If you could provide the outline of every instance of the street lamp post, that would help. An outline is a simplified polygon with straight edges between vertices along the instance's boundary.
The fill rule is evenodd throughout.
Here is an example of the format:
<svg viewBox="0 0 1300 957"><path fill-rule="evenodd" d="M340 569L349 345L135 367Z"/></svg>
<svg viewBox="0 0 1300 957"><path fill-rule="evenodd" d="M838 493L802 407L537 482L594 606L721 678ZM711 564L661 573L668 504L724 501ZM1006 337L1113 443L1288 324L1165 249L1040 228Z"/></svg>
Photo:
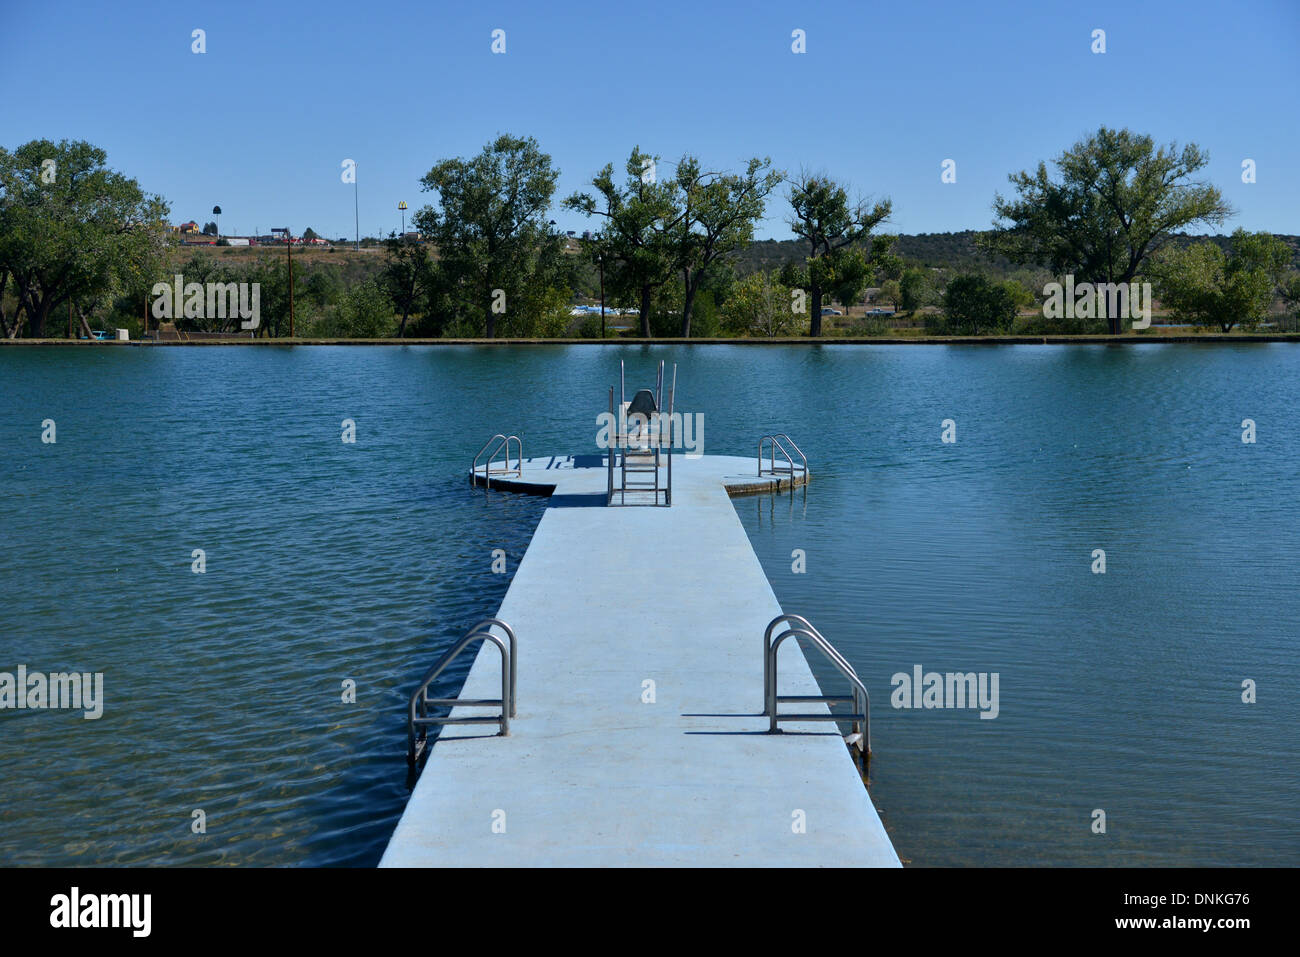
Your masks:
<svg viewBox="0 0 1300 957"><path fill-rule="evenodd" d="M293 296L294 288L291 251L292 247L292 234L290 228L285 228L286 245L287 253L287 264L289 284L289 337L294 339L294 301Z"/></svg>

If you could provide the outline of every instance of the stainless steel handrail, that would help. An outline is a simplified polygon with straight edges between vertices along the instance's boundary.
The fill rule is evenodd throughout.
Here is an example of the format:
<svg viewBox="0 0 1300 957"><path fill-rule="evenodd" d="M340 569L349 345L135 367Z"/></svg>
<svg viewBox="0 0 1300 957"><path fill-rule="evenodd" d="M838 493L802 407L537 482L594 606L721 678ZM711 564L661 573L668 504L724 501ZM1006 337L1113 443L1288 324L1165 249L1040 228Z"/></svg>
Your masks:
<svg viewBox="0 0 1300 957"><path fill-rule="evenodd" d="M784 433L777 433L762 436L758 442L758 451L757 455L758 473L760 477L764 474L763 465L764 442L770 442L770 454L769 474L788 473L793 478L798 467L789 451L781 440L784 439L795 451L801 461L799 470L806 476L808 469L807 458L789 436ZM776 462L776 454L778 447L788 464L784 467L777 467Z"/></svg>
<svg viewBox="0 0 1300 957"><path fill-rule="evenodd" d="M799 628L810 632L826 642L841 668L846 668L856 677L856 672L852 666L808 620L803 616L795 614L783 614L773 619L768 625L764 634L764 681L765 695L770 675L769 660L772 634L779 625L786 623L793 623ZM795 697L780 696L777 701L790 700L808 700ZM767 714L765 697L765 714Z"/></svg>
<svg viewBox="0 0 1300 957"><path fill-rule="evenodd" d="M763 714L767 714L767 681L772 672L768 666L768 657L772 649L772 632L776 631L777 625L790 623L821 638L828 644L832 643L802 615L778 615L767 624L767 629L763 633ZM857 676L858 673L844 656L835 651L836 657L840 659L840 664ZM797 698L781 696L777 701L797 701ZM835 650L835 645L830 647Z"/></svg>
<svg viewBox="0 0 1300 957"><path fill-rule="evenodd" d="M618 423L614 414L614 391L612 385L609 392L610 438L606 449L607 465L607 493L606 506L612 506L614 495L614 461L617 442Z"/></svg>
<svg viewBox="0 0 1300 957"><path fill-rule="evenodd" d="M513 434L509 436L498 433L487 440L475 456L472 463L470 474L471 482L476 476L480 457L492 446L491 451L487 453L487 460L485 464L484 474L486 487L490 488L490 482L493 471L493 458L497 452L504 444L505 456L504 468L496 470L496 474L522 476L522 441L520 437ZM516 442L517 456L517 465L515 469L510 468L510 441Z"/></svg>
<svg viewBox="0 0 1300 957"><path fill-rule="evenodd" d="M673 406L675 395L676 365L674 365L668 400L668 411L664 412L662 392L665 382L665 361L661 360L658 366L656 384L653 394L654 410L648 413L636 413L632 418L635 423L635 433L628 424L625 372L625 362L620 360L619 400L615 417L614 390L610 386L610 412L613 423L610 445L607 457L607 505L613 505L617 493L620 505L626 505L626 491L655 494L655 504L659 505L659 493L663 493L663 505L671 506L674 439ZM629 486L629 472L649 474L652 470L654 475L653 485L638 482ZM667 485L660 485L666 448ZM620 473L620 483L616 486L614 480L616 457ZM635 460L636 468L629 469L629 457ZM668 423L665 436L664 422Z"/></svg>
<svg viewBox="0 0 1300 957"><path fill-rule="evenodd" d="M408 702L408 762L413 766L424 751L426 740L426 727L430 725L498 723L500 736L509 735L509 718L516 716L517 642L513 628L498 618L485 618L473 625L424 675ZM502 654L502 695L499 699L429 698L428 688L464 649L475 641L491 641ZM501 714L494 716L429 716L428 708L441 706L460 707L501 707ZM495 626L502 629L506 636L505 642L490 630Z"/></svg>
<svg viewBox="0 0 1300 957"><path fill-rule="evenodd" d="M864 684L850 664L823 635L810 625L792 628L778 637L774 642L770 641L772 631L777 625L787 621L806 624L806 619L796 615L784 615L772 620L764 636L764 714L769 717L769 732L777 732L780 720L813 721L851 721L857 738L856 745L864 755L870 755L869 695ZM790 637L804 638L819 649L854 687L852 697L827 695L781 696L777 694L778 675L777 662L780 644ZM853 714L795 714L778 712L781 701L792 702L851 703L855 706Z"/></svg>
<svg viewBox="0 0 1300 957"><path fill-rule="evenodd" d="M794 449L795 453L800 457L804 473L808 472L808 466L807 459L803 452L788 434L784 433L776 433L775 436L778 439L784 440L783 447L784 449L784 443L788 443L790 447Z"/></svg>
<svg viewBox="0 0 1300 957"><path fill-rule="evenodd" d="M674 409L676 374L677 366L675 362L673 369L670 388L668 410L669 432L667 472L667 487L665 493L665 502L667 506L671 506L673 461L675 436L674 435L674 421L673 417ZM662 388L662 372L663 364L661 360L661 371L660 375ZM662 421L659 429L662 433Z"/></svg>

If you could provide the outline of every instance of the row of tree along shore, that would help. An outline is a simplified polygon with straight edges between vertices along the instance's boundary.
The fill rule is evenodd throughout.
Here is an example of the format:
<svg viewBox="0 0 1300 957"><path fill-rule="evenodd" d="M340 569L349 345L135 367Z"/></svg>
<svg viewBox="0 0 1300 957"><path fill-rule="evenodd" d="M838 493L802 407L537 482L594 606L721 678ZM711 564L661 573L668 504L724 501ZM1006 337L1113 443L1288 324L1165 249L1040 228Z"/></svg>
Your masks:
<svg viewBox="0 0 1300 957"><path fill-rule="evenodd" d="M1119 335L1146 328L1153 314L1189 330L1296 332L1300 301L1296 239L1238 229L1229 236L1191 236L1226 223L1234 214L1215 186L1198 178L1209 159L1196 145L1158 145L1148 136L1103 127L1036 169L1010 175L1011 191L992 198L993 225L988 231L908 237L886 231L895 210L889 198L862 198L826 172L776 170L768 159L751 158L741 170L711 170L690 154L673 163L634 147L624 163L601 168L586 189L556 202L558 172L534 139L501 135L474 157L440 160L419 182L434 200L411 217L420 240L393 235L359 254L338 246L304 253L266 247L181 247L168 229L168 204L107 164L105 152L85 142L36 140L0 153L0 330L6 338L86 337L102 326L126 328L136 338L163 325L179 334L333 338L781 337L961 335ZM227 309L160 307L159 290L177 277L186 285L256 284L259 316L251 325ZM754 241L754 228L781 202L794 240ZM587 216L593 228L577 241L559 233L552 218L557 207ZM574 307L599 301L610 309L606 318Z"/></svg>

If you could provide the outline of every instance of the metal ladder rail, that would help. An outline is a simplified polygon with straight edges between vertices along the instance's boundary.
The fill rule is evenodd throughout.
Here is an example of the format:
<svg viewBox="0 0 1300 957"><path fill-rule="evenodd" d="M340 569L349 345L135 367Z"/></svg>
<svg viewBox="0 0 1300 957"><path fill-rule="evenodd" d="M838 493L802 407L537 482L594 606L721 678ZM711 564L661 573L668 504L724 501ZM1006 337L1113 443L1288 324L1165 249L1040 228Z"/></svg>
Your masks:
<svg viewBox="0 0 1300 957"><path fill-rule="evenodd" d="M771 442L771 464L769 468L769 473L775 475L777 471L775 463L775 456L779 443L774 435L765 435L759 438L758 445L757 458L758 476L762 477L764 473L763 465L764 442ZM793 474L794 462L782 445L781 450L789 465L781 470Z"/></svg>
<svg viewBox="0 0 1300 957"><path fill-rule="evenodd" d="M789 437L783 433L763 435L759 440L757 457L758 473L760 477L764 474L763 465L763 453L764 443L770 443L770 461L768 473L774 475L781 473L789 474L793 478L797 470L806 475L808 470L807 459ZM780 440L782 437L794 447L801 460L801 469L794 461L793 457ZM776 466L776 453L778 448L788 464L782 467Z"/></svg>
<svg viewBox="0 0 1300 957"><path fill-rule="evenodd" d="M619 419L617 423L619 437L618 444L621 452L620 459L620 483L621 505L626 505L626 489L627 485L626 472L627 439L626 430L626 411L627 405L625 379L625 360L620 359L620 390Z"/></svg>
<svg viewBox="0 0 1300 957"><path fill-rule="evenodd" d="M505 455L504 468L497 470L496 474L522 476L522 439L514 434L507 436L497 432L480 449L473 459L470 472L471 482L476 478L479 459L487 452L484 474L486 487L490 489L490 482L493 471L493 458L504 445ZM516 468L510 469L510 441L516 442ZM491 451L487 450L492 445Z"/></svg>
<svg viewBox="0 0 1300 957"><path fill-rule="evenodd" d="M613 386L609 388L609 411L611 422L611 433L609 446L606 450L607 464L607 495L606 506L612 506L614 494L614 462L618 440L617 436L618 430L618 423L615 417L614 396Z"/></svg>
<svg viewBox="0 0 1300 957"><path fill-rule="evenodd" d="M408 763L414 766L425 749L427 725L499 723L499 735L509 735L509 719L516 715L515 695L517 680L517 641L513 629L501 619L487 618L476 623L424 675L408 702ZM428 688L464 649L474 641L491 641L502 654L502 698L496 699L429 698ZM438 706L487 707L501 707L501 713L495 716L433 717L428 715L429 708ZM500 627L506 634L506 642L491 631L492 626Z"/></svg>
<svg viewBox="0 0 1300 957"><path fill-rule="evenodd" d="M764 714L768 714L767 707L768 700L767 695L771 673L769 663L772 635L779 624L792 623L799 629L807 631L826 642L827 646L839 666L847 670L857 677L856 671L848 660L839 653L824 635L803 616L795 614L784 614L773 619L766 628L764 636ZM775 696L775 702L796 702L823 701L827 703L848 703L853 700L850 696Z"/></svg>
<svg viewBox="0 0 1300 957"><path fill-rule="evenodd" d="M852 670L841 666L841 657L825 638L802 629L792 629L779 636L773 644L770 657L770 677L768 703L770 724L769 733L779 732L778 722L782 720L791 721L847 721L853 723L854 733L849 739L864 755L870 755L869 696L864 685ZM853 685L853 702L856 710L850 714L780 713L774 700L777 677L777 653L782 642L791 637L804 638L820 650ZM830 696L786 696L784 700L826 701L833 700Z"/></svg>
<svg viewBox="0 0 1300 957"><path fill-rule="evenodd" d="M851 665L825 637L812 626L791 628L769 645L770 634L776 625L785 621L806 623L806 619L796 615L783 615L773 620L765 634L764 661L764 714L770 718L770 732L777 732L779 720L851 721L855 726L859 750L870 755L869 695L864 685ZM795 696L781 696L777 694L777 653L781 643L791 636L805 638L816 646L853 686L853 696L817 695ZM779 702L791 702L853 703L856 710L851 714L783 714L779 712Z"/></svg>
<svg viewBox="0 0 1300 957"><path fill-rule="evenodd" d="M675 387L677 366L674 362L669 395L669 408L668 412L669 432L667 463L667 484L665 492L665 506L671 506L673 450L674 448L674 422L673 415L675 395Z"/></svg>
<svg viewBox="0 0 1300 957"><path fill-rule="evenodd" d="M783 440L782 447L787 443L801 459L802 471L806 474L808 470L808 464L806 456L788 434L784 433L776 433L774 438Z"/></svg>
<svg viewBox="0 0 1300 957"><path fill-rule="evenodd" d="M663 377L665 361L661 360L658 368L655 395L656 412L647 420L646 429L641 446L633 451L633 456L640 460L640 467L634 465L629 469L628 461L629 445L623 413L627 405L625 383L625 361L620 359L620 394L619 417L620 481L619 492L621 505L626 505L626 491L652 493L657 506L661 489L660 476L663 461L662 450L662 436L656 434L651 451L650 425L657 418L661 418ZM628 483L628 473L634 474L654 474L653 483ZM671 447L668 455L669 481L671 481ZM670 504L670 491L665 490L665 504ZM643 460L653 455L653 464L647 466ZM611 474L609 497L611 504L613 491Z"/></svg>

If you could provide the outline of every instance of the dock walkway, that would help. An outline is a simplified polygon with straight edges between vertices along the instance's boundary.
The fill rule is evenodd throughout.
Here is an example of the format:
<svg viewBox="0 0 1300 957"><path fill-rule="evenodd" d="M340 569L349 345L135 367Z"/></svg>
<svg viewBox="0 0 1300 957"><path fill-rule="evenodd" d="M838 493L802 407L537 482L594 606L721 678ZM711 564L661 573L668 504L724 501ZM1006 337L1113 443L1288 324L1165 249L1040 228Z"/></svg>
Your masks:
<svg viewBox="0 0 1300 957"><path fill-rule="evenodd" d="M675 456L672 507L605 507L606 473L597 456L526 459L520 478L491 485L555 490L496 616L511 624L518 636L517 714L504 738L490 725L444 726L381 861L381 866L895 866L900 863L835 723L791 724L770 736L762 713L763 631L782 612L727 493L768 489L773 480L757 478L754 458ZM780 652L781 694L820 693L797 642L785 641ZM481 646L460 696L489 699L500 695L500 656Z"/></svg>

